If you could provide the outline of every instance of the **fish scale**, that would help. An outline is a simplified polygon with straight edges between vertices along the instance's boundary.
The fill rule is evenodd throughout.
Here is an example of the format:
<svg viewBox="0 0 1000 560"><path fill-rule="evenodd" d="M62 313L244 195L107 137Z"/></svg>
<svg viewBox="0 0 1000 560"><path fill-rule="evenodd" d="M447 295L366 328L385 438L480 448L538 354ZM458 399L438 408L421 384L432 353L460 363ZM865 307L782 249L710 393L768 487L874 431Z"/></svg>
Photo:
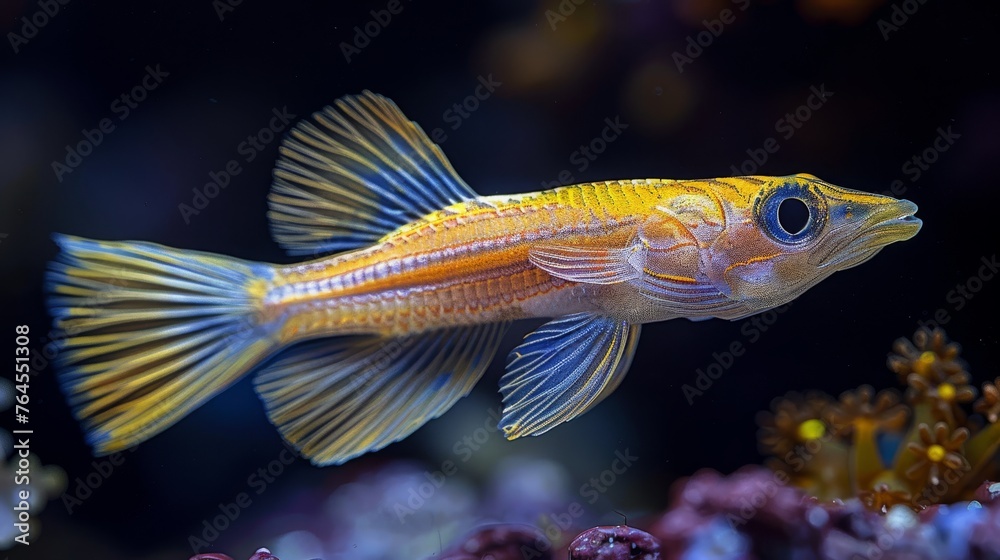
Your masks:
<svg viewBox="0 0 1000 560"><path fill-rule="evenodd" d="M465 220L457 220L458 208L438 212L387 237L382 243L355 255L295 266L279 273L280 296L267 298L271 308L264 311L268 317L286 317L287 340L370 332L396 335L450 326L483 322L482 312L498 319L516 319L533 316L520 304L529 298L571 288L576 283L561 281L555 287L552 276L530 265L527 242L553 237L588 233L596 227L608 232L632 222L627 218L638 215L643 206L657 199L652 181L645 181L638 190L633 182L606 182L565 187L543 195L504 203L473 204ZM513 284L511 277L521 274L520 288L510 297L504 297L501 286ZM379 302L378 309L356 303L350 296L369 295ZM628 209L628 214L605 212L598 216L590 210L599 204L612 209ZM447 292L451 307L443 312L438 293ZM387 261L405 263L396 271L390 271ZM320 321L310 315L321 313L328 319ZM423 262L406 257L427 256ZM544 307L544 302L535 302L535 307ZM397 294L403 288L404 298ZM332 313L321 308L334 308ZM376 319L365 318L372 313Z"/></svg>

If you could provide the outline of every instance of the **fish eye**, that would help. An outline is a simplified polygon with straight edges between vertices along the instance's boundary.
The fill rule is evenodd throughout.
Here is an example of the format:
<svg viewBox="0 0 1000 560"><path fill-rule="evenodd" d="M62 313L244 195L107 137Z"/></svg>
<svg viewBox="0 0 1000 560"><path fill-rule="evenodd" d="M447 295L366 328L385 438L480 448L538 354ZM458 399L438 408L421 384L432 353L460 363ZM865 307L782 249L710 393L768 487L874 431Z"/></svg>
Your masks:
<svg viewBox="0 0 1000 560"><path fill-rule="evenodd" d="M821 227L825 210L825 204L810 188L794 183L788 183L778 187L759 201L756 207L757 221L767 235L779 242L786 244L798 244L815 238Z"/></svg>
<svg viewBox="0 0 1000 560"><path fill-rule="evenodd" d="M789 235L795 235L802 232L808 224L809 216L809 210L804 201L797 198L790 197L779 202L777 214L778 225Z"/></svg>

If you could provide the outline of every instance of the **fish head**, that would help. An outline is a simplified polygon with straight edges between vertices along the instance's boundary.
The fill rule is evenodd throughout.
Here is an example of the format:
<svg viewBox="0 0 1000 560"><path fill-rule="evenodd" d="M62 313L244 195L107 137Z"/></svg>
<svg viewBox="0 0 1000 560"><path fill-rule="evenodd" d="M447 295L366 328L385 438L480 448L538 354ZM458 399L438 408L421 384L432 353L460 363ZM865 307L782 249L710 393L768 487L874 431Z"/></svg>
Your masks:
<svg viewBox="0 0 1000 560"><path fill-rule="evenodd" d="M871 258L888 244L909 239L919 231L923 222L914 216L917 206L910 201L838 187L806 173L782 177L751 177L737 183L744 196L726 197L726 225L711 244L703 258L706 274L720 291L730 298L743 302L744 311L751 312L767 309L786 303L834 272L856 266Z"/></svg>

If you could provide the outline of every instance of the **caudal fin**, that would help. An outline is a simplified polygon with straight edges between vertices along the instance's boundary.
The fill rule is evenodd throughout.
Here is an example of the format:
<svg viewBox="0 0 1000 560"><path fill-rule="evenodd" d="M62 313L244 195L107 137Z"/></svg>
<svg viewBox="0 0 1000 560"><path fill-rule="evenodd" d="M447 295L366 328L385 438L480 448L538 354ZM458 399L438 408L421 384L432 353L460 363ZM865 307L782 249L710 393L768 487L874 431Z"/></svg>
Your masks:
<svg viewBox="0 0 1000 560"><path fill-rule="evenodd" d="M105 454L128 448L166 429L231 384L278 347L273 328L261 320L263 295L273 274L271 266L201 252L177 250L150 243L134 242L102 242L60 235L54 238L62 250L47 275L48 303L62 342L59 358L61 384L96 453Z"/></svg>

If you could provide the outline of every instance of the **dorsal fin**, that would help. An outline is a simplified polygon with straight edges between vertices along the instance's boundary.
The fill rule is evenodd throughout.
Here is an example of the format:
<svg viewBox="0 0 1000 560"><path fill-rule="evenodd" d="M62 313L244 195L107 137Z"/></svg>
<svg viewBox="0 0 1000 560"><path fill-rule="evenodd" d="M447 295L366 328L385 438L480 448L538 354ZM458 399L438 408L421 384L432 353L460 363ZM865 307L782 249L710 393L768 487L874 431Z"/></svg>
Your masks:
<svg viewBox="0 0 1000 560"><path fill-rule="evenodd" d="M346 96L295 126L281 146L269 200L272 235L281 246L293 255L315 254L351 249L370 244L403 225L454 203L473 198L477 195L456 173L438 146L432 142L418 125L408 120L391 100L366 90L360 96Z"/></svg>

